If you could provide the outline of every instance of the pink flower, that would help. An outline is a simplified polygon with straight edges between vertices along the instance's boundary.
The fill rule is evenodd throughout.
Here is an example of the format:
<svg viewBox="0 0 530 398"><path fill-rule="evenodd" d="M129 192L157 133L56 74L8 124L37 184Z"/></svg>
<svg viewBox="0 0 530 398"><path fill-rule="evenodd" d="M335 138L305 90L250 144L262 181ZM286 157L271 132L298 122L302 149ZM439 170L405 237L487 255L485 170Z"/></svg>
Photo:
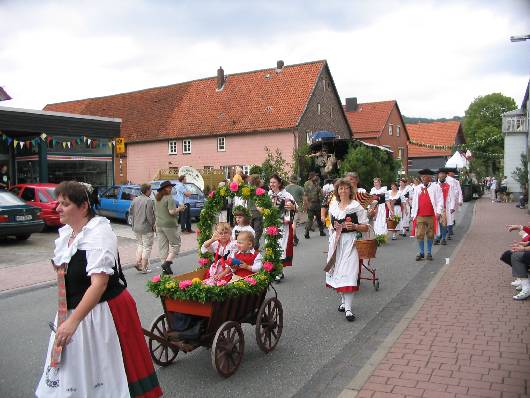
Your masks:
<svg viewBox="0 0 530 398"><path fill-rule="evenodd" d="M261 196L265 194L267 192L262 188L257 188L256 191L256 195Z"/></svg>
<svg viewBox="0 0 530 398"><path fill-rule="evenodd" d="M210 197L208 198L213 198L215 194L215 192L213 191L211 191L208 196Z"/></svg>
<svg viewBox="0 0 530 398"><path fill-rule="evenodd" d="M239 188L239 186L237 182L231 182L229 185L229 187L230 191L235 192L237 192Z"/></svg>
<svg viewBox="0 0 530 398"><path fill-rule="evenodd" d="M205 280L204 279L202 283L205 285L210 286L214 286L215 284L215 280L213 278L209 278Z"/></svg>
<svg viewBox="0 0 530 398"><path fill-rule="evenodd" d="M270 226L266 228L266 233L271 236L274 236L278 235L279 231L278 227L274 226Z"/></svg>
<svg viewBox="0 0 530 398"><path fill-rule="evenodd" d="M161 278L160 275L157 275L153 276L151 280L153 283L157 283L160 282Z"/></svg>
<svg viewBox="0 0 530 398"><path fill-rule="evenodd" d="M207 258L200 258L199 260L199 264L202 266L204 266L208 265L209 261Z"/></svg>
<svg viewBox="0 0 530 398"><path fill-rule="evenodd" d="M244 280L251 285L256 285L256 280L250 277L245 277Z"/></svg>
<svg viewBox="0 0 530 398"><path fill-rule="evenodd" d="M270 262L264 262L263 265L263 270L264 268L267 272L271 272L274 268L274 264Z"/></svg>
<svg viewBox="0 0 530 398"><path fill-rule="evenodd" d="M227 284L227 281L223 279L217 281L217 286L223 286Z"/></svg>
<svg viewBox="0 0 530 398"><path fill-rule="evenodd" d="M187 289L190 285L191 286L193 282L190 280L184 280L179 282L179 288L185 290L183 289Z"/></svg>

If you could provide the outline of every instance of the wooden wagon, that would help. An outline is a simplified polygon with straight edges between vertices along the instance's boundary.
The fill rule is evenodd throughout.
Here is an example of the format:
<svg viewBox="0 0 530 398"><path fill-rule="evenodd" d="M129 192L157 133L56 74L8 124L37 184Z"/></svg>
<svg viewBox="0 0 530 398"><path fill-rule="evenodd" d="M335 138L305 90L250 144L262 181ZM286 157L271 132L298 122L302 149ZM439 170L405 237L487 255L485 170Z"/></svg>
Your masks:
<svg viewBox="0 0 530 398"><path fill-rule="evenodd" d="M276 346L281 336L283 327L283 308L277 297L277 293L273 286L269 284L274 292L274 296L266 298L268 288L258 294L252 294L242 295L222 301L202 303L191 301L176 300L165 297L161 298L164 312L154 320L149 330L143 329L145 335L148 339L148 345L153 361L160 366L167 366L175 360L179 352L189 353L199 347L211 348L211 357L212 365L222 377L228 377L235 373L240 365L244 354L244 335L241 327L241 323L249 323L255 326L256 340L259 348L266 353L271 352ZM204 326L196 338L190 339L185 339L178 337L178 333L173 333L170 327L169 317L171 313L177 313L203 317ZM189 280L196 278L203 279L205 271L200 270L173 277L176 281Z"/></svg>

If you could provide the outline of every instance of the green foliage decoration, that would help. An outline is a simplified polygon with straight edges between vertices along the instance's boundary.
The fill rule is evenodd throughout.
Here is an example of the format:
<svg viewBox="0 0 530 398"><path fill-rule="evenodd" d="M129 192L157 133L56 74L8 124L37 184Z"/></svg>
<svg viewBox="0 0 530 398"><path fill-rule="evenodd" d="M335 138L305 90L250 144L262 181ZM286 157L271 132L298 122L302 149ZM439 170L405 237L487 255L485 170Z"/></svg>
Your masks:
<svg viewBox="0 0 530 398"><path fill-rule="evenodd" d="M528 184L528 159L526 154L521 154L521 166L516 167L514 171L512 173L512 177L519 183L520 187L523 191L524 192Z"/></svg>

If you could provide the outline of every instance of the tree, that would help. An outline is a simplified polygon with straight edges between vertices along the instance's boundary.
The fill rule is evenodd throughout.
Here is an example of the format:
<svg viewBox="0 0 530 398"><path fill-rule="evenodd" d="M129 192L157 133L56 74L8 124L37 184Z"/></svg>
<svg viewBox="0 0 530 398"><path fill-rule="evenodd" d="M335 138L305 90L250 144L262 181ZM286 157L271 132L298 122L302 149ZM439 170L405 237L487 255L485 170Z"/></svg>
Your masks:
<svg viewBox="0 0 530 398"><path fill-rule="evenodd" d="M265 145L264 149L266 153L266 157L264 161L261 166L263 182L267 185L271 175L278 174L284 181L288 177L287 172L288 165L281 151L277 148L274 153Z"/></svg>
<svg viewBox="0 0 530 398"><path fill-rule="evenodd" d="M468 147L470 147L475 159L475 165L480 167L473 171L481 174L485 171L490 174L497 174L500 168L500 159L490 157L481 153L487 153L502 154L504 146L502 138L494 143L489 143L481 146L480 142L491 137L496 136L502 137L502 132L501 128L502 124L502 114L518 108L513 99L505 96L500 93L494 93L483 96L479 96L471 103L466 111L463 125L464 133Z"/></svg>
<svg viewBox="0 0 530 398"><path fill-rule="evenodd" d="M528 159L526 154L521 154L521 166L517 167L512 173L513 178L518 182L522 191L525 192L525 189L528 183Z"/></svg>
<svg viewBox="0 0 530 398"><path fill-rule="evenodd" d="M306 181L308 175L313 166L314 162L313 158L307 157L310 152L310 148L308 144L303 144L297 149L293 151L293 174L299 177L301 181Z"/></svg>
<svg viewBox="0 0 530 398"><path fill-rule="evenodd" d="M356 171L359 175L360 185L369 190L375 177L381 178L382 184L389 186L392 181L396 181L398 176L398 171L401 166L400 162L394 159L391 153L375 147L369 147L361 144L351 145L341 164L340 169L342 175L350 171Z"/></svg>

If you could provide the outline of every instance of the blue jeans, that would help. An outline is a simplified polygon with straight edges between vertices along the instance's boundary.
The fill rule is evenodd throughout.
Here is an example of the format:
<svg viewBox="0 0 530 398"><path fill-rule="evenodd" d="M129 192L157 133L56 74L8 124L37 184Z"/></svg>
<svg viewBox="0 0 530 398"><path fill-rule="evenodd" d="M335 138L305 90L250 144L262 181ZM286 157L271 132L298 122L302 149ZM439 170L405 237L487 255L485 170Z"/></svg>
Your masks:
<svg viewBox="0 0 530 398"><path fill-rule="evenodd" d="M448 229L448 227L447 226L443 226L439 224L439 230L437 235L436 238L438 240L443 239L441 240L446 240Z"/></svg>

